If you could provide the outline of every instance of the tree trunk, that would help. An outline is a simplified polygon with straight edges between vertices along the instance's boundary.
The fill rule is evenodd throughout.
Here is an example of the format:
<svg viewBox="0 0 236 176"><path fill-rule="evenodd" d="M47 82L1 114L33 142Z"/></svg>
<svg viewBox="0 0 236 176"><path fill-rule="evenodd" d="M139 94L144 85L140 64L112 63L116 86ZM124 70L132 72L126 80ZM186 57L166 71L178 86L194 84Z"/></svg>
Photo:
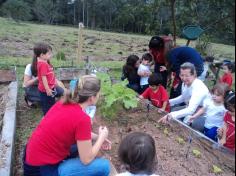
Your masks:
<svg viewBox="0 0 236 176"><path fill-rule="evenodd" d="M174 41L174 46L176 46L176 30L177 32L176 27L176 21L175 12L175 8L176 0L171 0L171 8L172 14L173 28L173 41L174 39L173 43Z"/></svg>

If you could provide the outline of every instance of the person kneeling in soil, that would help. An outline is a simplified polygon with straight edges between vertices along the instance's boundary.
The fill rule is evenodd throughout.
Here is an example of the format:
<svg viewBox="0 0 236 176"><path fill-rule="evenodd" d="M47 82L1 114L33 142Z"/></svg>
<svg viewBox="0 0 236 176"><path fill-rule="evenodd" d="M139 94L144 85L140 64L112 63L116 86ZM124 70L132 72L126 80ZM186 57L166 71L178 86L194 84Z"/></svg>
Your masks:
<svg viewBox="0 0 236 176"><path fill-rule="evenodd" d="M162 111L170 112L170 108L169 99L168 93L165 88L161 85L162 81L162 75L160 74L155 73L151 75L148 80L149 88L147 88L143 94L138 97L141 99L147 99L151 100L152 104L157 107L160 108L161 108Z"/></svg>
<svg viewBox="0 0 236 176"><path fill-rule="evenodd" d="M226 96L225 101L225 106L228 111L224 117L224 123L223 127L219 128L218 130L218 134L219 138L221 138L218 142L222 145L230 149L235 151L235 94L236 93L232 92Z"/></svg>
<svg viewBox="0 0 236 176"><path fill-rule="evenodd" d="M66 176L70 175L77 176L93 176L95 175L108 176L110 172L110 164L108 160L100 158L96 158L100 149L104 149L111 150L111 143L107 140L108 134L108 129L105 127L100 127L98 136L91 132L91 118L84 112L87 107L96 104L99 98L100 86L100 80L93 76L87 76L82 79L82 84L79 84L78 93L78 98L76 95L75 100L71 100L71 92L67 91L62 99L55 104L42 120L29 139L27 144L23 161L24 161L24 176ZM77 150L78 148L77 157L71 157L71 148L76 147ZM92 146L92 139L97 141Z"/></svg>
<svg viewBox="0 0 236 176"><path fill-rule="evenodd" d="M129 134L122 140L122 141L119 147L118 154L120 159L127 167L127 171L123 173L118 174L117 176L159 176L154 174L153 175L153 171L155 166L156 156L155 140L148 134L140 132L134 132Z"/></svg>

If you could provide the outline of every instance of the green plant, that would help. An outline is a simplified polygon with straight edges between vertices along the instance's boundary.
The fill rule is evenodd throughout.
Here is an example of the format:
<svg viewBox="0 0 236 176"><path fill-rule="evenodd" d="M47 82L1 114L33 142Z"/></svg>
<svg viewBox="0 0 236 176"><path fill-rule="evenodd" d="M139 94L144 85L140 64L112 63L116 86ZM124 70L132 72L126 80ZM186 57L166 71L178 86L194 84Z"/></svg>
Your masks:
<svg viewBox="0 0 236 176"><path fill-rule="evenodd" d="M192 151L194 156L198 158L202 157L201 156L201 152L198 150L195 149Z"/></svg>
<svg viewBox="0 0 236 176"><path fill-rule="evenodd" d="M56 58L58 61L65 61L66 60L65 53L61 51L59 51L58 53L57 51Z"/></svg>
<svg viewBox="0 0 236 176"><path fill-rule="evenodd" d="M168 136L169 134L169 132L167 128L164 129L164 134Z"/></svg>
<svg viewBox="0 0 236 176"><path fill-rule="evenodd" d="M184 144L185 142L183 138L179 137L176 139L179 144Z"/></svg>
<svg viewBox="0 0 236 176"><path fill-rule="evenodd" d="M101 89L102 97L100 102L99 103L100 107L100 111L103 117L107 119L112 120L118 112L123 110L137 107L138 103L138 101L136 97L136 93L132 90L128 88L126 86L128 82L127 80L114 84L111 83L110 77L108 74L104 73L98 73L97 76L101 81Z"/></svg>
<svg viewBox="0 0 236 176"><path fill-rule="evenodd" d="M213 173L218 174L223 172L222 169L215 165L213 165Z"/></svg>

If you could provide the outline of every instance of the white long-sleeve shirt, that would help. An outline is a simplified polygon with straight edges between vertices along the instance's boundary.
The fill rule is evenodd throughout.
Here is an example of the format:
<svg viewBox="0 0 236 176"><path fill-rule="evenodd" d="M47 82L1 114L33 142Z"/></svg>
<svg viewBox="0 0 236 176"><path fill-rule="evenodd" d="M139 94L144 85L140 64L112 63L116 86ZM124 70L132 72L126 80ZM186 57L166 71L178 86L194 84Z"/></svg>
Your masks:
<svg viewBox="0 0 236 176"><path fill-rule="evenodd" d="M173 106L184 102L187 106L187 107L183 109L178 111L172 112L169 114L174 118L180 118L185 117L185 116L194 114L198 107L203 105L203 101L210 96L209 90L208 89L204 83L200 80L196 78L193 82L189 87L183 84L182 85L182 93L179 97L170 100L170 105Z"/></svg>

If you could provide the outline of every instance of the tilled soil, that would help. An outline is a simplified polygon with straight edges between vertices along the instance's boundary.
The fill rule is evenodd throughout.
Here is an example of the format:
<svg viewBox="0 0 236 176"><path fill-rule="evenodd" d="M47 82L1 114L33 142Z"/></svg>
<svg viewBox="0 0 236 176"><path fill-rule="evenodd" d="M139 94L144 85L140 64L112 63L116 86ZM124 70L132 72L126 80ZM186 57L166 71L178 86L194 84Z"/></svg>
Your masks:
<svg viewBox="0 0 236 176"><path fill-rule="evenodd" d="M3 122L3 118L5 110L6 105L6 101L7 95L8 85L4 84L0 84L0 140L1 138L1 134Z"/></svg>
<svg viewBox="0 0 236 176"><path fill-rule="evenodd" d="M118 120L112 121L112 123L105 121L98 116L96 118L94 124L94 131L97 131L98 125L106 125L109 129L109 138L112 142L112 150L106 154L109 159L110 157L113 164L114 164L119 172L123 171L123 167L117 155L118 147L121 140L124 136L131 132L140 131L148 133L155 139L157 155L156 174L163 176L215 176L213 175L231 176L235 175L235 156L229 155L212 148L211 143L193 136L193 140L191 144L187 143L190 135L189 131L185 129L175 122L168 126L164 126L155 122L161 117L158 113L154 111L149 113L148 119L146 110L138 109L120 113L117 117ZM213 171L213 165L215 165L222 169L222 173L216 174ZM200 151L200 156L195 156L192 151L195 150ZM183 143L178 139L184 139Z"/></svg>

